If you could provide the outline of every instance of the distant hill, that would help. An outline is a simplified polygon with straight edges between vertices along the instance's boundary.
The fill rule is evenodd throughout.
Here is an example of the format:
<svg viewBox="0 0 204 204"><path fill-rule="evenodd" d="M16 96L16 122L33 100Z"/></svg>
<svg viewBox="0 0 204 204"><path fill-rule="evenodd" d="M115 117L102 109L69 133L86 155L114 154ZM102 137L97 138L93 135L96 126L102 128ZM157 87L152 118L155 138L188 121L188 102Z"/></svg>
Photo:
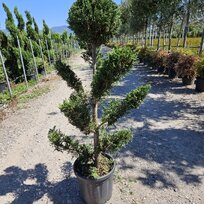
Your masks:
<svg viewBox="0 0 204 204"><path fill-rule="evenodd" d="M67 27L69 26L64 25L62 26L55 26L50 29L55 33L60 33L61 34L65 31L67 31L69 33L73 33L73 31L72 31ZM9 33L7 29L3 29L2 31L7 34Z"/></svg>
<svg viewBox="0 0 204 204"><path fill-rule="evenodd" d="M56 26L51 28L51 30L55 33L60 33L60 34L64 32L65 31L67 31L69 33L73 33L73 31L72 31L67 27L69 26L64 25L62 26Z"/></svg>

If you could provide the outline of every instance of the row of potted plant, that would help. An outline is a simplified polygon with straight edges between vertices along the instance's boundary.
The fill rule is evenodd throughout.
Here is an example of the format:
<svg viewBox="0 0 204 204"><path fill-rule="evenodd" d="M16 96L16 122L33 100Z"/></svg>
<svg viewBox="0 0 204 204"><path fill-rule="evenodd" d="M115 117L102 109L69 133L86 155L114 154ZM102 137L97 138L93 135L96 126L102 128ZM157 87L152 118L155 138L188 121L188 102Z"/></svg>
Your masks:
<svg viewBox="0 0 204 204"><path fill-rule="evenodd" d="M190 54L183 53L179 52L172 52L168 53L167 51L156 51L150 48L144 48L138 49L138 57L140 61L155 69L157 69L158 73L167 74L171 80L177 77L182 78L183 85L192 85L195 81L196 87L196 91L203 92L204 92L204 58L200 58L197 56Z"/></svg>

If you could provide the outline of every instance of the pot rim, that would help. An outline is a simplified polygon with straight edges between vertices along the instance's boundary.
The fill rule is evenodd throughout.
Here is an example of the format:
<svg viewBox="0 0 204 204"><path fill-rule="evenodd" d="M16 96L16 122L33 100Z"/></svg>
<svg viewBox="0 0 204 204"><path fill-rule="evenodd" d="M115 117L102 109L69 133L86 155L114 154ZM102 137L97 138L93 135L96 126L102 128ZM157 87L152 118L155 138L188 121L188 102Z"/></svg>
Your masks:
<svg viewBox="0 0 204 204"><path fill-rule="evenodd" d="M113 166L110 172L107 174L98 178L92 179L94 178L89 178L82 176L76 171L76 167L78 159L78 158L74 161L73 168L75 175L79 178L85 181L98 182L103 181L107 179L112 175L115 170L115 161L112 156L111 156L108 154L103 154L106 155L109 159L110 157L113 161Z"/></svg>

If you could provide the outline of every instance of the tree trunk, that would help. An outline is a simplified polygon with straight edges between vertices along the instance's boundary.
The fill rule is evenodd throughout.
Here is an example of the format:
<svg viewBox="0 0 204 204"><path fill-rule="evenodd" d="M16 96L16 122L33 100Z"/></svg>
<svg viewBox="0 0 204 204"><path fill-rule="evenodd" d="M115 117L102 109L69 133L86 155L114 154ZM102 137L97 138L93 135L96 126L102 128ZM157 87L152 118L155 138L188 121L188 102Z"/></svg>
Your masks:
<svg viewBox="0 0 204 204"><path fill-rule="evenodd" d="M166 45L165 41L166 35L164 30L163 32L163 51L165 48L165 43Z"/></svg>
<svg viewBox="0 0 204 204"><path fill-rule="evenodd" d="M151 25L150 23L149 30L149 35L148 46L151 46Z"/></svg>
<svg viewBox="0 0 204 204"><path fill-rule="evenodd" d="M146 20L145 27L145 48L147 45L147 32L148 24L148 20Z"/></svg>
<svg viewBox="0 0 204 204"><path fill-rule="evenodd" d="M161 49L160 48L160 39L161 33L159 29L158 31L158 37L157 50Z"/></svg>
<svg viewBox="0 0 204 204"><path fill-rule="evenodd" d="M94 124L95 124L97 128L98 126L98 103L96 99L94 97L92 100L92 120ZM97 150L99 145L99 131L97 130L94 134L94 150L95 164L96 169L98 166L98 154ZM94 45L92 45L92 62L93 76L95 75L96 71L96 46Z"/></svg>
<svg viewBox="0 0 204 204"><path fill-rule="evenodd" d="M151 39L150 46L153 47L154 41L154 23L152 26L152 32Z"/></svg>
<svg viewBox="0 0 204 204"><path fill-rule="evenodd" d="M184 19L183 18L181 25L178 37L177 45L177 49L178 48L180 44L180 40L182 36L183 30Z"/></svg>
<svg viewBox="0 0 204 204"><path fill-rule="evenodd" d="M186 24L184 31L183 46L183 48L186 48L187 36L187 35L189 28L190 14L190 5L191 1L189 0L187 8Z"/></svg>
<svg viewBox="0 0 204 204"><path fill-rule="evenodd" d="M169 36L168 41L168 51L172 50L171 49L172 33L173 27L173 18L169 28L169 34L168 38Z"/></svg>
<svg viewBox="0 0 204 204"><path fill-rule="evenodd" d="M199 55L201 56L203 52L204 46L204 28L203 30L202 37L200 47Z"/></svg>

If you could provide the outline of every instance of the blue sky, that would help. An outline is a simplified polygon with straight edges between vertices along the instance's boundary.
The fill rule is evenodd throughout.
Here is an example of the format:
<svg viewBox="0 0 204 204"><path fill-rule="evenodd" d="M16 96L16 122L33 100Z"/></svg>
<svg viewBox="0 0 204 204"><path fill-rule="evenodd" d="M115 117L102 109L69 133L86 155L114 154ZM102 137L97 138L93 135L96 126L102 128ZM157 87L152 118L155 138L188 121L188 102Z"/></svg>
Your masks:
<svg viewBox="0 0 204 204"><path fill-rule="evenodd" d="M13 12L15 5L18 9L20 13L24 15L24 11L26 10L30 11L32 16L35 17L36 20L40 28L42 28L42 19L44 19L47 23L49 27L57 26L66 25L66 21L68 14L68 10L71 6L74 1L75 3L75 0L0 0L0 29L4 29L5 27L5 20L6 16L2 6L3 1L6 5L7 5L12 12ZM114 0L118 4L122 1L120 0Z"/></svg>

